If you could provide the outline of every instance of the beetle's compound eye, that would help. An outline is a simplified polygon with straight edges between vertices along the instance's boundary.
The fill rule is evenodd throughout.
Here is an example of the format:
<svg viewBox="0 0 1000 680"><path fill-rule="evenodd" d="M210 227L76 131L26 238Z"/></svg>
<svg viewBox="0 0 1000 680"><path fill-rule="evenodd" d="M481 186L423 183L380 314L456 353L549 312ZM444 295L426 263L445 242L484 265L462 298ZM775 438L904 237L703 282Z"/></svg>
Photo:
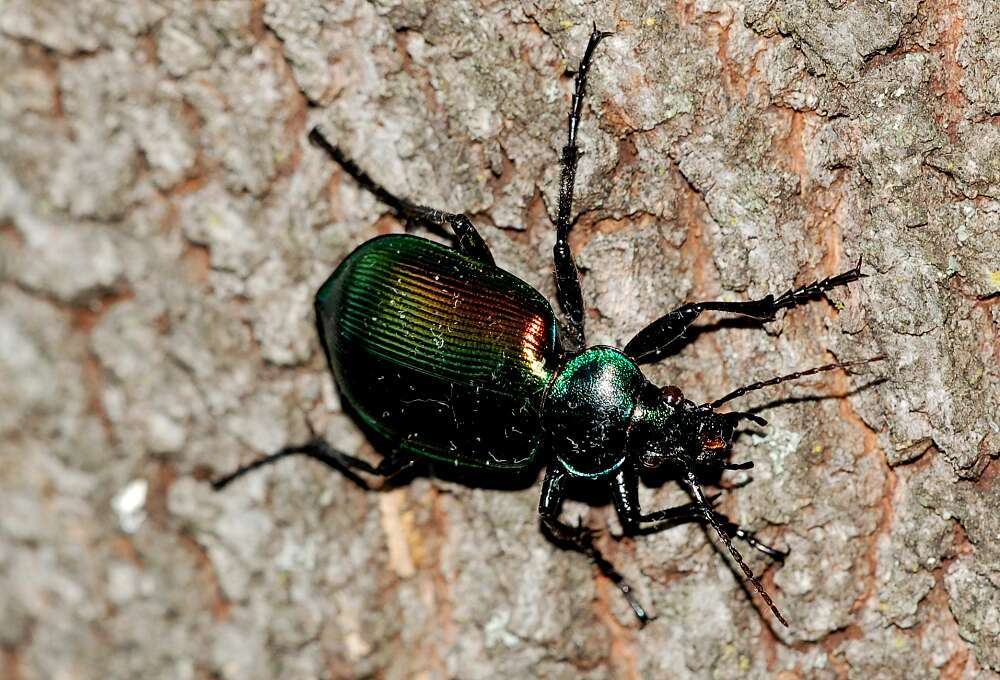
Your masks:
<svg viewBox="0 0 1000 680"><path fill-rule="evenodd" d="M654 450L647 450L639 455L639 459L642 466L648 469L654 469L658 468L665 463L666 457L662 452Z"/></svg>
<svg viewBox="0 0 1000 680"><path fill-rule="evenodd" d="M661 387L661 392L663 400L668 404L675 405L684 400L683 392L678 387L671 385Z"/></svg>

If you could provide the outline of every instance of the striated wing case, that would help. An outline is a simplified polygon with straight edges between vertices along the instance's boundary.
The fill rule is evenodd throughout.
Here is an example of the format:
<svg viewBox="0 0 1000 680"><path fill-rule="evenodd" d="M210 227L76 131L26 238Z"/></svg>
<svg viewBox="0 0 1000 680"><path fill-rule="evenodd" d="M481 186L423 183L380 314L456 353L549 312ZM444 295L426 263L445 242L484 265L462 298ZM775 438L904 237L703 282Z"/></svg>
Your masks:
<svg viewBox="0 0 1000 680"><path fill-rule="evenodd" d="M557 358L556 321L549 303L527 283L496 267L483 264L435 242L407 235L389 235L370 240L351 253L316 293L316 310L324 345L340 391L365 423L394 446L439 460L478 467L520 468L531 463L539 438L539 407Z"/></svg>

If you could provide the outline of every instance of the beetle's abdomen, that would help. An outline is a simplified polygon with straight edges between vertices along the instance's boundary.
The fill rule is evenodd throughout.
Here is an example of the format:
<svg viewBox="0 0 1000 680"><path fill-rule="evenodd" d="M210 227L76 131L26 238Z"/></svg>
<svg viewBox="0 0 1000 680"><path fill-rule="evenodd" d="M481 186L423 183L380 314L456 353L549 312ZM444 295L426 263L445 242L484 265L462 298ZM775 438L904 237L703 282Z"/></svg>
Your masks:
<svg viewBox="0 0 1000 680"><path fill-rule="evenodd" d="M392 235L371 240L354 251L317 292L316 309L324 344L341 393L365 422L390 443L409 451L455 463L489 467L522 467L530 461L538 440L538 411L544 389L551 375L556 352L556 326L551 307L537 291L504 270L478 262L440 244L412 236Z"/></svg>

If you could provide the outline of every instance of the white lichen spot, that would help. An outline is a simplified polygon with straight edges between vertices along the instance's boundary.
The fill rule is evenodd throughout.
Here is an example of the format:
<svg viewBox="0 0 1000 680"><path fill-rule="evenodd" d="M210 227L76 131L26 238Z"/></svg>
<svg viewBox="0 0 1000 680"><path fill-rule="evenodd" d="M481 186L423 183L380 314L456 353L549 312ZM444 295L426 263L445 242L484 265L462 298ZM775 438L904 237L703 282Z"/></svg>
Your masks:
<svg viewBox="0 0 1000 680"><path fill-rule="evenodd" d="M122 531L131 534L137 531L146 518L145 505L149 483L144 479L135 479L130 482L117 494L113 498L111 502L112 507L118 518L119 525Z"/></svg>
<svg viewBox="0 0 1000 680"><path fill-rule="evenodd" d="M498 643L510 648L516 648L520 642L516 635L512 634L507 628L510 618L510 612L507 610L498 610L489 620L484 627L484 640L487 647L493 646Z"/></svg>
<svg viewBox="0 0 1000 680"><path fill-rule="evenodd" d="M332 487L328 486L322 490L319 497L317 500L318 507L328 507L333 503L336 498L336 495Z"/></svg>
<svg viewBox="0 0 1000 680"><path fill-rule="evenodd" d="M767 438L760 437L760 442L767 442L768 454L771 458L775 477L781 477L784 472L784 461L796 452L802 438L801 433L784 430L774 429ZM756 434L753 439L756 445L757 441Z"/></svg>
<svg viewBox="0 0 1000 680"><path fill-rule="evenodd" d="M362 659L372 651L372 647L361 637L359 633L355 631L351 631L343 638L347 649L348 656L355 661Z"/></svg>

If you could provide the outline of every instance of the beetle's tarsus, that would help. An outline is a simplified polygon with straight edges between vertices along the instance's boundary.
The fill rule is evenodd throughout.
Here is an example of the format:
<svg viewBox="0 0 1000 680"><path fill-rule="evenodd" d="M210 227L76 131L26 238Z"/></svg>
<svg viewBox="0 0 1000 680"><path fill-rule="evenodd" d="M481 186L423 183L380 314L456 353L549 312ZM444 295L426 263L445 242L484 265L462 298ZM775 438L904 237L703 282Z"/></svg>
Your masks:
<svg viewBox="0 0 1000 680"><path fill-rule="evenodd" d="M603 575L611 581L620 590L642 627L652 619L635 597L631 586L603 554L594 544L598 532L586 526L571 526L565 524L552 515L542 514L541 520L549 535L557 542L583 553L590 559Z"/></svg>
<svg viewBox="0 0 1000 680"><path fill-rule="evenodd" d="M600 40L614 35L614 32L610 31L602 31L597 28L596 21L592 21L592 27L591 40L594 40L596 35L598 40Z"/></svg>

